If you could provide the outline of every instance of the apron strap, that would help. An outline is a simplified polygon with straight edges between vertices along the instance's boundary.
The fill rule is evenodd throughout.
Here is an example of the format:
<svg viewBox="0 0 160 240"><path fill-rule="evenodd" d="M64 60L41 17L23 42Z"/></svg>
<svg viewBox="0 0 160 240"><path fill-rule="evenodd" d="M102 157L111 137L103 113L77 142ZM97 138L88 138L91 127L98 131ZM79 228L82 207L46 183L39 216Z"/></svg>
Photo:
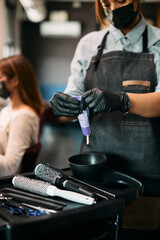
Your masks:
<svg viewBox="0 0 160 240"><path fill-rule="evenodd" d="M104 49L107 36L109 33L109 31L107 31L107 32L103 38L102 42L101 43L98 47L98 49L97 47L98 51L95 59L95 67L97 68L98 65L100 61L103 50Z"/></svg>
<svg viewBox="0 0 160 240"><path fill-rule="evenodd" d="M148 30L147 25L143 33L143 53L147 53L148 51Z"/></svg>

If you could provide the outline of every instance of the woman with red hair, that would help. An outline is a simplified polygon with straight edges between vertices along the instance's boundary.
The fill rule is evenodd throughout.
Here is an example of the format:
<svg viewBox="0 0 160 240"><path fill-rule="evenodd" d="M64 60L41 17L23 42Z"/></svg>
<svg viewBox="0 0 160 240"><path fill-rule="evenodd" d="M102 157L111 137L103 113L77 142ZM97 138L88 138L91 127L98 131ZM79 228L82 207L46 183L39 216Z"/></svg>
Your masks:
<svg viewBox="0 0 160 240"><path fill-rule="evenodd" d="M0 177L12 174L15 174L19 172L21 165L21 161L26 150L28 148L34 145L38 142L39 124L40 116L43 110L43 101L39 92L37 80L35 72L31 64L24 56L20 55L16 55L6 58L0 60L0 97L5 98L9 97L10 101L8 106L4 107L0 112Z"/></svg>

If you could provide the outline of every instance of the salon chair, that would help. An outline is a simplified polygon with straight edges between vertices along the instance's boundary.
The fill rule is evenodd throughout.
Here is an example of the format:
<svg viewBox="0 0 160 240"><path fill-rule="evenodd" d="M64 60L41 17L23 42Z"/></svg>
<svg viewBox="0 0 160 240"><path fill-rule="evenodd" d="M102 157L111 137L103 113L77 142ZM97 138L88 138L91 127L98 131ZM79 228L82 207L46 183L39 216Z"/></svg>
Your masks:
<svg viewBox="0 0 160 240"><path fill-rule="evenodd" d="M41 137L43 132L43 129L46 124L50 124L56 121L57 121L57 119L54 114L50 105L48 102L44 101L44 110L40 117L40 121L39 136L38 135L39 140L38 143L31 147L27 149L23 157L22 162L21 173L32 172L33 172L36 165L37 160L38 162L38 157L41 149L42 147L41 141Z"/></svg>
<svg viewBox="0 0 160 240"><path fill-rule="evenodd" d="M53 122L57 122L58 120L58 119L54 114L50 105L48 102L44 101L44 110L42 114L41 113L40 122L39 136L39 140L41 138L43 131L44 126L47 124L52 124Z"/></svg>
<svg viewBox="0 0 160 240"><path fill-rule="evenodd" d="M37 160L41 149L41 144L39 141L38 143L31 147L27 149L22 159L21 171L19 172L23 173L32 172L34 170L36 163Z"/></svg>

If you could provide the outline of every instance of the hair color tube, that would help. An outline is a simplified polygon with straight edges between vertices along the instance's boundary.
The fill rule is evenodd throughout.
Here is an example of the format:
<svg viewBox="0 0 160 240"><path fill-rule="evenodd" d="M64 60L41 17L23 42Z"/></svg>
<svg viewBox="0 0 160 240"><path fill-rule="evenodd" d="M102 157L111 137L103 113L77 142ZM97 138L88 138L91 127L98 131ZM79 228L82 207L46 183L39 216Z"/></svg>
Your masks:
<svg viewBox="0 0 160 240"><path fill-rule="evenodd" d="M86 144L89 144L89 137L91 133L89 122L87 110L83 110L83 111L82 113L78 115L78 119L80 124L83 135L86 136ZM71 96L73 97L80 101L81 101L81 98L83 97L79 96Z"/></svg>

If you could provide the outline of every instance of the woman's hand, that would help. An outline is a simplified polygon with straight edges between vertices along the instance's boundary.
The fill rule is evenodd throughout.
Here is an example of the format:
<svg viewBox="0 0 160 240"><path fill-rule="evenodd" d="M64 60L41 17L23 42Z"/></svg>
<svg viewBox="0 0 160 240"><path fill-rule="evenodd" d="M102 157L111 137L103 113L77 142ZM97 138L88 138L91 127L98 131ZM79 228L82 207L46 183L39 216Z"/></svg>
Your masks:
<svg viewBox="0 0 160 240"><path fill-rule="evenodd" d="M60 92L56 92L53 96L51 100L50 101L51 106L53 111L55 115L55 116L60 117L62 116L67 117L74 117L79 115L79 113L81 113L80 103L81 102L76 99L72 97L71 96Z"/></svg>
<svg viewBox="0 0 160 240"><path fill-rule="evenodd" d="M90 108L94 115L95 114L101 112L107 112L120 111L124 113L129 111L130 103L128 95L126 93L122 92L119 93L97 88L95 88L86 92L82 95L82 102L86 102L84 103Z"/></svg>

